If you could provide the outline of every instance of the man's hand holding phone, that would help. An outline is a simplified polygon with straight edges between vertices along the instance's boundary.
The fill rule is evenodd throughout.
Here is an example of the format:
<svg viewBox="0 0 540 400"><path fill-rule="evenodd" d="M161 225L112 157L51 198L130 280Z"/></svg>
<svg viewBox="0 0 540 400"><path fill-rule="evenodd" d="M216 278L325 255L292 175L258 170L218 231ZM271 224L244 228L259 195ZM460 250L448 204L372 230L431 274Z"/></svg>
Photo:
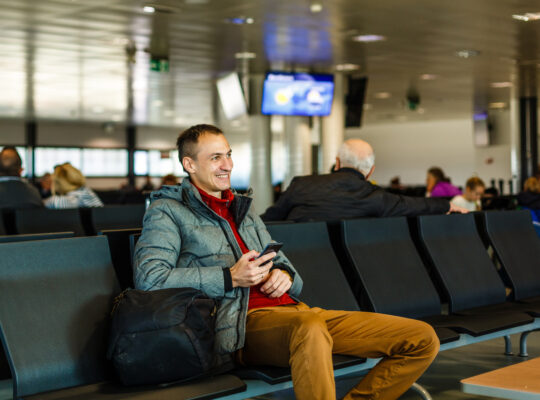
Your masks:
<svg viewBox="0 0 540 400"><path fill-rule="evenodd" d="M278 250L281 246L277 247L273 246L276 243L269 243L261 253L254 250L244 254L230 269L232 279L233 287L250 287L258 284L264 281L273 265L272 258L276 256Z"/></svg>

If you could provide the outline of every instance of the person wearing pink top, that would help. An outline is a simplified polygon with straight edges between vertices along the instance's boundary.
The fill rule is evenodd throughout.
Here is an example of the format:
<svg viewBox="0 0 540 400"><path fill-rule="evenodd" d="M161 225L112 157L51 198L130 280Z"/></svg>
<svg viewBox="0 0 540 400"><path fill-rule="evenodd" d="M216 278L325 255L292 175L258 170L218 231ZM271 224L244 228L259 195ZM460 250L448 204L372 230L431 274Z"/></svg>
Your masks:
<svg viewBox="0 0 540 400"><path fill-rule="evenodd" d="M461 190L455 186L450 183L450 179L446 177L444 173L441 168L437 167L433 167L428 170L427 175L426 183L427 187L427 197L453 197L462 194Z"/></svg>

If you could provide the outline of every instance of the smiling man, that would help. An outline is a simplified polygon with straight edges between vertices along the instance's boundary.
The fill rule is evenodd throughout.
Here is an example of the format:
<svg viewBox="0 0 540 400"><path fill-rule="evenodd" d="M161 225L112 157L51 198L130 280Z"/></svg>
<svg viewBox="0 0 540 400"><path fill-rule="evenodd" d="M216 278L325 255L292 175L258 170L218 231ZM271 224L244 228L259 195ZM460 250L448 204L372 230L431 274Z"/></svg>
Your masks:
<svg viewBox="0 0 540 400"><path fill-rule="evenodd" d="M290 366L296 398L330 400L336 397L332 363L332 353L364 357L382 357L382 361L346 395L345 399L397 399L426 369L437 354L439 342L432 328L423 322L374 313L338 311L312 308L296 299L302 289L302 279L283 253L271 253L257 258L263 247L272 240L263 223L254 211L249 197L234 194L230 189L230 176L233 166L230 147L220 128L209 125L196 125L181 133L177 141L180 161L189 176L181 185L167 186L151 194L151 204L144 217L143 231L136 248L134 274L136 288L146 290L179 287L194 287L219 301L215 330L216 367L236 362L246 365Z"/></svg>

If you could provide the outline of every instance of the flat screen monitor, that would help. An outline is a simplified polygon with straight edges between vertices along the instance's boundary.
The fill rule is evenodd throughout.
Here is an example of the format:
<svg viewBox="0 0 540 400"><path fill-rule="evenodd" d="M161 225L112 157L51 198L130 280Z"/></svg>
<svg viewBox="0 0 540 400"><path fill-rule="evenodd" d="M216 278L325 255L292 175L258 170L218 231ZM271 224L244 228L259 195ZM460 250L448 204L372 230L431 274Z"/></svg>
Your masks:
<svg viewBox="0 0 540 400"><path fill-rule="evenodd" d="M485 110L481 112L475 112L473 115L473 126L474 132L473 137L475 146L482 147L489 146L490 142L489 125L488 114Z"/></svg>
<svg viewBox="0 0 540 400"><path fill-rule="evenodd" d="M266 76L263 89L262 109L262 113L268 115L320 116L326 116L330 114L332 104L334 88L333 75L323 74L293 73L277 72L269 72Z"/></svg>
<svg viewBox="0 0 540 400"><path fill-rule="evenodd" d="M240 82L238 75L234 72L222 77L217 80L217 87L218 93L223 109L225 115L228 120L241 117L247 113L246 103Z"/></svg>

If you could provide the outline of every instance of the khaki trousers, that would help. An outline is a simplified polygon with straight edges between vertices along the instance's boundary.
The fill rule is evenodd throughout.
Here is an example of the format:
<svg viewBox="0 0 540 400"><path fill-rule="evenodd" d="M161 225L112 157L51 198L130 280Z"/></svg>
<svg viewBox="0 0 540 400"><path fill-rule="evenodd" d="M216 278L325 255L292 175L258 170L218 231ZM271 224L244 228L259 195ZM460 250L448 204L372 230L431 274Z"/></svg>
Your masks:
<svg viewBox="0 0 540 400"><path fill-rule="evenodd" d="M371 358L383 357L381 361L346 395L344 399L396 399L410 387L428 367L435 357L439 348L439 341L431 326L423 322L404 318L375 313L326 310L319 308L311 308L303 303L299 304L250 310L247 317L245 347L237 352L237 360L246 365L267 365L291 367L295 396L301 400L328 400L335 399L336 395L331 353Z"/></svg>

